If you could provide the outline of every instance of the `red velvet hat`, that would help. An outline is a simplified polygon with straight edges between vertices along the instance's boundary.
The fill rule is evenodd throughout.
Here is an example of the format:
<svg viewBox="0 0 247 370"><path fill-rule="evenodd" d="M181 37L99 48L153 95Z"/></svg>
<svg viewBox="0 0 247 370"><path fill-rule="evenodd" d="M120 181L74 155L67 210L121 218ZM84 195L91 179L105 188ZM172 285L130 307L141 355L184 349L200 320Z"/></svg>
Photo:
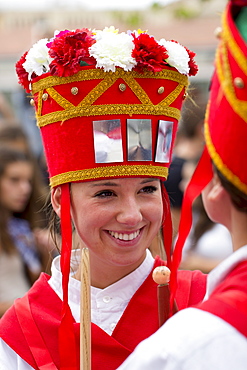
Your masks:
<svg viewBox="0 0 247 370"><path fill-rule="evenodd" d="M158 41L144 32L120 33L112 27L101 31L91 31L87 29L60 32L49 42L45 39L38 42L17 64L17 71L21 85L33 94L38 125L41 129L50 176L50 184L54 186L73 181L89 180L109 177L130 176L150 176L166 179L181 107L188 84L188 75L193 75L198 71L193 58L196 55L176 42L162 40Z"/></svg>
<svg viewBox="0 0 247 370"><path fill-rule="evenodd" d="M247 195L247 168L245 164L245 158L247 158L247 147L246 143L247 135L247 23L247 0L236 0L234 1L229 1L222 16L222 29L220 33L220 42L216 52L215 65L215 69L210 88L210 95L206 113L204 126L206 147L199 163L185 193L182 210L179 231L179 235L173 256L172 271L176 271L181 261L182 248L185 240L189 232L192 223L191 208L193 200L197 197L212 178L213 174L212 169L212 162L225 177L236 187ZM176 286L176 272L171 278L172 299L174 297ZM245 35L241 32L243 27Z"/></svg>
<svg viewBox="0 0 247 370"><path fill-rule="evenodd" d="M32 95L35 107L37 122L41 130L50 177L50 183L52 187L60 185L62 190L61 201L61 225L62 237L61 268L63 276L63 306L61 330L60 342L60 351L61 361L66 369L68 348L73 351L73 330L70 318L68 303L68 284L70 265L71 240L70 201L68 182L84 181L116 177L134 177L139 176L159 178L165 180L167 176L182 103L186 96L189 76L198 73L194 58L195 54L175 41L156 40L145 32L139 31L120 33L113 27L102 30L78 29L74 31L65 30L57 33L52 40L43 39L39 41L26 53L21 58L16 67L20 84ZM172 228L165 233L171 245ZM169 224L170 214L166 209L165 215L166 219L165 226ZM165 250L170 261L170 246ZM70 358L68 365L72 369Z"/></svg>
<svg viewBox="0 0 247 370"><path fill-rule="evenodd" d="M244 161L247 156L247 148L246 144L247 132L247 44L240 33L235 23L234 17L237 11L237 7L234 2L230 2L222 18L222 28L220 44L217 51L215 65L215 73L212 81L210 98L205 121L205 135L206 145L210 155L215 165L226 178L241 191L247 194L247 171L245 169ZM246 0L245 5L247 6Z"/></svg>

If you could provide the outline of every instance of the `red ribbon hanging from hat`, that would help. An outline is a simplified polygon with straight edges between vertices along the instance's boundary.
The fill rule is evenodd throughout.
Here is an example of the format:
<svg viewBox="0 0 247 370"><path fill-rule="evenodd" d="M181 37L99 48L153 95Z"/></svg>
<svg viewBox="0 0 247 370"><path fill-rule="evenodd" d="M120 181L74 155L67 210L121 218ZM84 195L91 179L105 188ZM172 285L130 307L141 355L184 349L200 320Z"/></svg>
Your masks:
<svg viewBox="0 0 247 370"><path fill-rule="evenodd" d="M60 370L74 370L78 369L76 361L76 346L75 335L73 327L74 322L68 302L68 287L70 271L70 264L72 244L72 229L70 211L70 192L69 183L61 185L61 229L62 237L61 260L60 264L61 264L62 279L63 297L62 314L61 323L59 329L59 344L60 366Z"/></svg>
<svg viewBox="0 0 247 370"><path fill-rule="evenodd" d="M196 197L200 195L202 191L205 187L211 180L213 176L212 160L209 155L207 148L205 147L201 157L193 175L185 191L182 205L180 221L177 241L176 241L172 258L171 269L171 273L170 288L171 292L170 301L170 307L173 307L174 303L175 295L177 287L177 271L179 267L181 261L182 255L182 250L186 239L190 231L192 224L192 204Z"/></svg>
<svg viewBox="0 0 247 370"><path fill-rule="evenodd" d="M171 263L172 243L172 237L173 233L172 228L172 220L171 216L170 203L169 196L166 189L164 184L162 180L162 185L161 190L162 188L163 204L163 225L162 229L163 235L163 241L166 254L167 266L170 270L171 268Z"/></svg>

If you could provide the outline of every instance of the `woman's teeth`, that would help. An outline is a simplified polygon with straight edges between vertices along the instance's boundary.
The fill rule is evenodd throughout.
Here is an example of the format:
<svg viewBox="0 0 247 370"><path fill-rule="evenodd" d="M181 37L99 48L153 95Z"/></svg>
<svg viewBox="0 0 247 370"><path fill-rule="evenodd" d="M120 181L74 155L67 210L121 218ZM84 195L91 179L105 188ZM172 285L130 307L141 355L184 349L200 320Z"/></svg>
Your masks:
<svg viewBox="0 0 247 370"><path fill-rule="evenodd" d="M113 231L109 231L109 234L115 238L118 239L126 241L130 241L134 239L140 234L140 230L137 231L130 234L114 232Z"/></svg>

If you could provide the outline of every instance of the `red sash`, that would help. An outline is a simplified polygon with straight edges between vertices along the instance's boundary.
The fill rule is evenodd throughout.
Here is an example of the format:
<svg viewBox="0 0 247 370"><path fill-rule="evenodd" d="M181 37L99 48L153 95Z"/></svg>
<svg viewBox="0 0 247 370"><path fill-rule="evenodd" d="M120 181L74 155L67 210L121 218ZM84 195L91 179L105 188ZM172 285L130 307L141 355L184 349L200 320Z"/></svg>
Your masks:
<svg viewBox="0 0 247 370"><path fill-rule="evenodd" d="M25 297L16 301L14 306L6 313L0 322L0 335L7 344L22 358L35 369L49 370L59 369L58 332L60 323L62 302L57 295L48 284L49 276L42 273L39 279ZM152 280L152 272L147 278L131 299L125 311L111 336L92 323L92 370L98 370L104 368L104 370L115 370L129 355L133 351L137 344L155 332L158 328L157 284ZM205 294L206 276L200 272L179 271L178 278L178 292L176 298L179 309L196 304L202 300ZM77 367L73 367L67 370L79 369L79 325L71 315L76 342L76 353L71 353L68 347L67 356L77 360ZM156 257L154 268L165 263Z"/></svg>
<svg viewBox="0 0 247 370"><path fill-rule="evenodd" d="M219 317L231 325L235 328L242 334L247 338L247 261L245 261L236 266L231 272L224 280L221 284L217 286L208 300L196 306L196 307L200 309L211 313Z"/></svg>

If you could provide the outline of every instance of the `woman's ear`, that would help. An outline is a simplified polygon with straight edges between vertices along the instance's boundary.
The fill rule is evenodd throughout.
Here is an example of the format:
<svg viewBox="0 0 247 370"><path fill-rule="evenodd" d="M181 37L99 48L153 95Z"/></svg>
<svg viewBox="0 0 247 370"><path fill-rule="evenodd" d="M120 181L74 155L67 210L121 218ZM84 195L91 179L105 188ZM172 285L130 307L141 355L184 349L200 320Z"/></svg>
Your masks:
<svg viewBox="0 0 247 370"><path fill-rule="evenodd" d="M52 188L51 191L51 200L52 206L54 210L59 217L61 216L61 187L59 186L55 188Z"/></svg>
<svg viewBox="0 0 247 370"><path fill-rule="evenodd" d="M205 189L203 193L203 201L205 209L210 219L215 222L220 223L227 227L230 231L231 217L231 209L232 205L230 195L223 186L217 174L215 173L211 181Z"/></svg>
<svg viewBox="0 0 247 370"><path fill-rule="evenodd" d="M215 172L212 181L212 186L209 192L208 196L210 200L218 201L225 198L227 194L227 193L220 180L217 174Z"/></svg>

